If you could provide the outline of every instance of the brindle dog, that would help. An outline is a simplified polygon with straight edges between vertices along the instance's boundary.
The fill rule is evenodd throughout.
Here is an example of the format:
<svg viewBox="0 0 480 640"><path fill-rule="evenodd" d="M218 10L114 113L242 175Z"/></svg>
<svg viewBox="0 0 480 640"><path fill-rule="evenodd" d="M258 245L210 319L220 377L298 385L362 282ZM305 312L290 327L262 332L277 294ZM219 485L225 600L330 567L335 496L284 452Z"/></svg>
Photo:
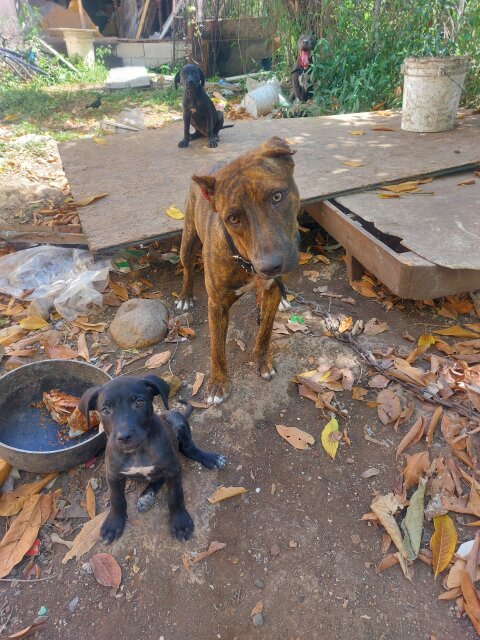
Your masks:
<svg viewBox="0 0 480 640"><path fill-rule="evenodd" d="M293 177L294 162L291 156L295 153L283 139L273 137L260 146L240 156L228 164L214 167L208 174L200 176L194 175L186 203L185 220L181 248L181 258L184 269L182 291L177 305L177 309L186 310L193 306L194 259L198 249L202 244L206 288L208 296L208 317L211 340L211 373L208 388L208 404L220 404L226 396L227 374L225 347L230 307L247 291L257 288L257 302L260 307L260 323L256 341L255 352L259 376L269 381L275 373L270 354L270 342L275 314L281 301L284 289L280 276L293 270L298 265L298 244L299 236L297 218L300 205L299 193Z"/></svg>

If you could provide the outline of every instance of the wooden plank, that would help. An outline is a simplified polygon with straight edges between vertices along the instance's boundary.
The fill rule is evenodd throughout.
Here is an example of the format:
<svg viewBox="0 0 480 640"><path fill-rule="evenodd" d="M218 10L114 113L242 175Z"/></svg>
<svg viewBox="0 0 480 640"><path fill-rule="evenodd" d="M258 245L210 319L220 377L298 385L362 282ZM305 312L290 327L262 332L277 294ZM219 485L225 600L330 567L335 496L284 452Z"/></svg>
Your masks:
<svg viewBox="0 0 480 640"><path fill-rule="evenodd" d="M165 215L166 208L173 205L182 208L191 176L220 161L228 161L275 135L286 138L297 146L295 176L303 202L309 203L417 176L436 175L449 171L480 166L480 116L466 116L455 130L436 134L417 134L400 130L400 115L384 117L371 113L313 118L236 121L233 128L221 132L219 148L208 149L205 138L192 142L188 149L178 149L178 143L182 136L182 123L160 129L143 131L137 134L107 137L107 145L98 145L88 139L60 144L59 149L73 194L77 199L100 192L108 192L109 196L81 210L79 214L91 251L96 251L146 241L182 230L182 222L172 220ZM355 169L341 163L356 159L363 164ZM393 128L394 132L374 130L377 126ZM349 131L364 130L365 135L355 136Z"/></svg>
<svg viewBox="0 0 480 640"><path fill-rule="evenodd" d="M47 244L60 245L87 246L87 239L85 235L81 233L75 233L61 232L51 227L46 227L24 224L12 225L0 223L0 238L6 241L25 242L37 242Z"/></svg>
<svg viewBox="0 0 480 640"><path fill-rule="evenodd" d="M433 263L452 269L467 269L480 270L480 178L471 172L433 179L432 183L422 185L422 192L418 194L405 194L398 198L381 199L377 192L361 193L338 198L337 202L364 220L374 225L380 232L401 238L402 245ZM459 184L466 181L474 184ZM433 195L424 194L432 191Z"/></svg>
<svg viewBox="0 0 480 640"><path fill-rule="evenodd" d="M329 201L306 205L306 210L317 222L345 248L347 255L347 262L352 261L355 269L351 276L361 277L360 271L355 263L359 263L395 294L402 298L420 300L440 297L480 288L480 270L462 269L450 269L437 265L410 251L397 253L362 227L360 223L342 211L333 203Z"/></svg>
<svg viewBox="0 0 480 640"><path fill-rule="evenodd" d="M147 14L150 4L150 0L145 0L141 16L137 30L136 35L136 39L139 39L141 36L143 28Z"/></svg>

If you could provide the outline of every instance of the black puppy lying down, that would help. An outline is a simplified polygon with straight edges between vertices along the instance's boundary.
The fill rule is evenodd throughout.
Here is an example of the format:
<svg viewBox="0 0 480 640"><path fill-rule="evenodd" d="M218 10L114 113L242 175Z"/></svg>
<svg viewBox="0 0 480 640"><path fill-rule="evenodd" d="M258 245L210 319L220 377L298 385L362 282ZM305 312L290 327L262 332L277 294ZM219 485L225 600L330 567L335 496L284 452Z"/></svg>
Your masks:
<svg viewBox="0 0 480 640"><path fill-rule="evenodd" d="M79 409L88 419L89 411L97 410L108 438L105 457L106 477L110 492L111 507L101 529L101 536L108 544L121 536L127 519L127 505L125 497L125 485L127 476L146 480L150 482L137 501L137 510L146 511L153 505L157 492L163 484L167 484L171 534L181 541L187 541L194 531L193 521L185 507L182 483L182 470L178 452L210 469L222 469L227 461L222 455L201 450L194 444L188 420L192 410L190 405L184 415L177 411L168 411L160 416L154 413L152 399L159 394L168 410L169 385L157 376L149 375L142 378L128 377L116 378L104 385L87 390L80 399Z"/></svg>
<svg viewBox="0 0 480 640"><path fill-rule="evenodd" d="M218 146L219 130L233 127L233 125L224 125L224 115L222 111L216 110L214 105L204 88L205 76L202 70L196 64L187 64L177 73L174 79L175 89L180 82L184 88L183 112L184 128L184 136L177 146L182 148L187 147L190 140L194 140L207 135L209 148L214 148ZM190 124L194 127L196 133L190 134Z"/></svg>

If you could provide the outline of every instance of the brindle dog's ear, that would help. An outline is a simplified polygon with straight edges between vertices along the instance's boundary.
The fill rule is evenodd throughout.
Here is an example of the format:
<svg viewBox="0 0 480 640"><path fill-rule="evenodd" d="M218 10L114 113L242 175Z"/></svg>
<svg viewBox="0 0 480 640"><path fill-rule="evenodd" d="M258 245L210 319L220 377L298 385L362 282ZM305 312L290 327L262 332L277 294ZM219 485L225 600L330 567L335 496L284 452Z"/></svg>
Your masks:
<svg viewBox="0 0 480 640"><path fill-rule="evenodd" d="M201 86L204 87L205 83L206 80L205 75L201 68L198 69L200 76L201 82Z"/></svg>
<svg viewBox="0 0 480 640"><path fill-rule="evenodd" d="M291 156L295 154L296 150L289 145L286 140L275 136L270 138L266 142L261 145L261 149L262 155L269 157L287 156Z"/></svg>
<svg viewBox="0 0 480 640"><path fill-rule="evenodd" d="M178 71L174 78L174 85L175 89L177 89L180 82L180 77L181 71Z"/></svg>
<svg viewBox="0 0 480 640"><path fill-rule="evenodd" d="M157 376L153 375L148 375L141 378L141 379L150 391L152 393L152 397L157 395L161 396L163 403L166 409L169 409L168 399L170 391L170 386L164 380Z"/></svg>
<svg viewBox="0 0 480 640"><path fill-rule="evenodd" d="M203 196L206 200L211 201L215 194L216 178L212 176L199 176L193 175L192 179L195 183L199 185Z"/></svg>
<svg viewBox="0 0 480 640"><path fill-rule="evenodd" d="M90 421L89 419L90 411L96 410L97 406L97 401L99 393L102 387L101 386L98 386L87 389L89 390L85 391L80 400L78 407L79 411L85 416L88 428L90 428Z"/></svg>

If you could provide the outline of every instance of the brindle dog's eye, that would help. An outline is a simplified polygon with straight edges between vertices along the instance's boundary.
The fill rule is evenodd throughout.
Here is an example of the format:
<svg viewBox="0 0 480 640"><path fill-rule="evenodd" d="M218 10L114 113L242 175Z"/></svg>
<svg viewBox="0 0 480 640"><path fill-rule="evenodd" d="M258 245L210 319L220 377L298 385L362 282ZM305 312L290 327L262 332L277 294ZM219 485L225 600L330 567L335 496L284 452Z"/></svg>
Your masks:
<svg viewBox="0 0 480 640"><path fill-rule="evenodd" d="M144 406L145 402L143 399L137 399L136 402L136 407L139 408Z"/></svg>
<svg viewBox="0 0 480 640"><path fill-rule="evenodd" d="M275 205L279 203L283 200L284 195L282 191L278 191L274 193L273 192L271 199L273 204Z"/></svg>
<svg viewBox="0 0 480 640"><path fill-rule="evenodd" d="M105 416L106 416L110 415L111 411L109 407L107 406L105 406L101 408L101 414Z"/></svg>
<svg viewBox="0 0 480 640"><path fill-rule="evenodd" d="M231 224L233 225L237 225L239 222L239 218L235 215L232 214L227 217L227 221Z"/></svg>

